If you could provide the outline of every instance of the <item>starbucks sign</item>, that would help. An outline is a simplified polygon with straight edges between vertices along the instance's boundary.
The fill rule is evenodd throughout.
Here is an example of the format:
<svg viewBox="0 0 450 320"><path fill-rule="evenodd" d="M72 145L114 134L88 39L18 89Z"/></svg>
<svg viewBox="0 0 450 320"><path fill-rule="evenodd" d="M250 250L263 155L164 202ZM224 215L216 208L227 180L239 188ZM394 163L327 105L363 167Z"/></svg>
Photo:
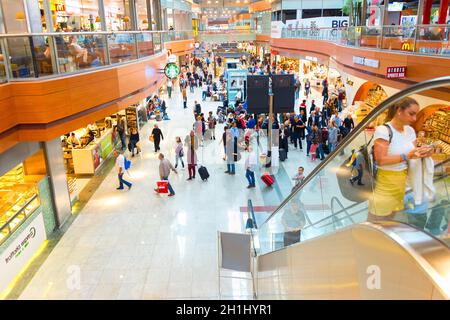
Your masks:
<svg viewBox="0 0 450 320"><path fill-rule="evenodd" d="M177 64L173 63L169 63L165 66L164 73L168 79L172 79L176 78L180 73L180 70Z"/></svg>

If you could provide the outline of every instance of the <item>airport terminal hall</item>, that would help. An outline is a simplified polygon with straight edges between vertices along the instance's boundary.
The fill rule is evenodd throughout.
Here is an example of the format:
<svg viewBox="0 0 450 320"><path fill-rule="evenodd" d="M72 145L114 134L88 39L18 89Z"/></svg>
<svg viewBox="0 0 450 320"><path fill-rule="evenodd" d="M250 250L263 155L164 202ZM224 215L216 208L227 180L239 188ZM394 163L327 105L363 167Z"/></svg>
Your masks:
<svg viewBox="0 0 450 320"><path fill-rule="evenodd" d="M245 301L252 315L274 315L275 300L450 300L450 25L449 0L0 0L0 300L15 300L139 300L181 304L173 314L207 316L222 309L192 308L182 301ZM227 314L246 314L238 303Z"/></svg>

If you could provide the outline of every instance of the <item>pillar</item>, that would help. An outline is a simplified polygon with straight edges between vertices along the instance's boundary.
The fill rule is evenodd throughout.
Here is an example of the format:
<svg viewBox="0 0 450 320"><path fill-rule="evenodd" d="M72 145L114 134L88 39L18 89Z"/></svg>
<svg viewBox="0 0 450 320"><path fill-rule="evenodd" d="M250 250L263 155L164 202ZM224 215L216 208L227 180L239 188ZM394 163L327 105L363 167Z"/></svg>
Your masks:
<svg viewBox="0 0 450 320"><path fill-rule="evenodd" d="M433 0L425 0L424 3L423 11L423 15L422 24L426 25L430 24L431 15L431 11L433 2Z"/></svg>
<svg viewBox="0 0 450 320"><path fill-rule="evenodd" d="M448 10L449 0L441 0L440 5L439 11L438 24L446 24L447 14Z"/></svg>
<svg viewBox="0 0 450 320"><path fill-rule="evenodd" d="M71 215L71 204L68 187L63 155L60 137L46 142L42 142L46 161L47 173L50 179L50 186L54 202L54 208L56 212L56 218L58 227L61 227L68 219Z"/></svg>

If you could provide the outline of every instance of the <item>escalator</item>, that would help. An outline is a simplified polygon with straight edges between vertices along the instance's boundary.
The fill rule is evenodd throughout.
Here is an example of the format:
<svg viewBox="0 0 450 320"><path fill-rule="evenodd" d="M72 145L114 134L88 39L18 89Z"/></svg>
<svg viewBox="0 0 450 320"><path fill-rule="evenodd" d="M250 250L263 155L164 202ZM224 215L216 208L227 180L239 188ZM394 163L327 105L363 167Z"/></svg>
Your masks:
<svg viewBox="0 0 450 320"><path fill-rule="evenodd" d="M374 123L379 125L389 107L407 97L428 90L438 90L448 95L450 91L450 76L416 84L388 98L376 108L341 142L339 146L306 177L269 216L264 222L258 224L253 243L256 253L255 281L258 299L450 299L450 256L449 241L450 183L449 170L450 160L440 157L433 162L434 170L432 178L433 192L429 191L420 201L416 200L418 193L417 188L406 187L404 209L384 218L377 214L374 174L366 151L363 163L364 168L363 185L348 182L352 172L348 163L354 150L369 150L372 142ZM315 206L321 209L309 210Z"/></svg>

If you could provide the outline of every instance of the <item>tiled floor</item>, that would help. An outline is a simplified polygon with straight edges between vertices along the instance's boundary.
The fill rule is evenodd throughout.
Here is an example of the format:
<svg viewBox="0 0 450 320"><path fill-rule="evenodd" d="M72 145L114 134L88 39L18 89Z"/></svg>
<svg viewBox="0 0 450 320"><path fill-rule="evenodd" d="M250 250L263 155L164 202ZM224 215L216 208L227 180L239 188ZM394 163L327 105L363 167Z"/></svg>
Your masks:
<svg viewBox="0 0 450 320"><path fill-rule="evenodd" d="M281 164L279 185L283 185L282 189L267 190L259 180L255 189L246 189L247 183L242 163L237 165L237 172L235 176L224 175L225 163L222 159L223 148L220 139L223 130L221 125L216 130L218 140L206 141L203 154L198 157L207 166L211 176L207 182L203 182L197 177L192 181L186 181L188 170L180 169L178 174L171 174L170 180L177 194L171 198L153 193L158 174L158 161L148 137L153 125L153 121L144 127L141 137L143 153L133 159L130 177L125 177L134 184L131 190L117 191L117 176L114 170L108 175L48 257L22 294L20 299L137 299L218 298L217 245L217 231L243 232L247 215L240 212L240 206L246 206L249 197L255 206L278 205L288 193L292 186L291 178L299 165L303 165L308 173L318 162L312 163L306 158L305 153L294 149L289 152L289 159ZM194 99L201 100L201 93L197 90L194 94L188 93L188 109L183 109L178 91L167 102L170 121L158 122L165 138L161 145L162 152L174 162L175 136L181 136L183 140L194 120L192 110ZM222 280L222 295L226 298L251 298L251 283L244 280ZM212 109L215 113L218 102L202 102L203 113Z"/></svg>

